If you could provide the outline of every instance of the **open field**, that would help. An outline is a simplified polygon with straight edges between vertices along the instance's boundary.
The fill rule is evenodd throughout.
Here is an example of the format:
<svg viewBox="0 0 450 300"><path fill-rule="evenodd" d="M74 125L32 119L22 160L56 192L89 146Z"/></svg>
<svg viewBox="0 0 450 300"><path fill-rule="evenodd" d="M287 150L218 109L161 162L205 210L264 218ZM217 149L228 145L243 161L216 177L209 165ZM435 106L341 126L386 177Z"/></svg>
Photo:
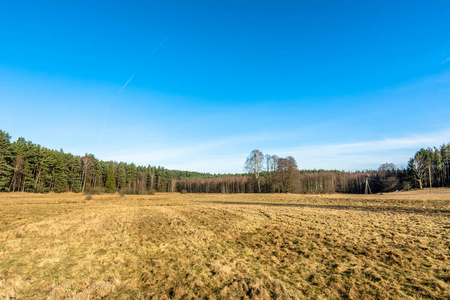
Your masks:
<svg viewBox="0 0 450 300"><path fill-rule="evenodd" d="M159 194L148 196L99 195L88 201L83 194L0 194L0 299L85 299L166 299L170 298L251 299L334 299L339 298L362 299L415 299L419 298L450 299L450 189L438 189L431 195L426 191L416 191L379 195L326 195L234 194Z"/></svg>

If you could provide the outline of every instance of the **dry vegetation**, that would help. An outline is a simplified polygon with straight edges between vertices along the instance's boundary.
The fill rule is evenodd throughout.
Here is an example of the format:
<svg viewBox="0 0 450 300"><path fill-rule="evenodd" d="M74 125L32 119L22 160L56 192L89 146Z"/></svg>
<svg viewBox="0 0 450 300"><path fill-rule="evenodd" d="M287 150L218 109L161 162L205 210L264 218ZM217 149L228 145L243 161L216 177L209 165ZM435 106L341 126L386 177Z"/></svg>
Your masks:
<svg viewBox="0 0 450 300"><path fill-rule="evenodd" d="M201 298L220 299L324 299L347 298L353 299L418 298L450 299L450 190L443 189L430 196L426 191L364 196L340 194L315 196L296 195L218 194L160 194L149 196L95 195L91 201L81 194L0 194L0 299L135 299Z"/></svg>

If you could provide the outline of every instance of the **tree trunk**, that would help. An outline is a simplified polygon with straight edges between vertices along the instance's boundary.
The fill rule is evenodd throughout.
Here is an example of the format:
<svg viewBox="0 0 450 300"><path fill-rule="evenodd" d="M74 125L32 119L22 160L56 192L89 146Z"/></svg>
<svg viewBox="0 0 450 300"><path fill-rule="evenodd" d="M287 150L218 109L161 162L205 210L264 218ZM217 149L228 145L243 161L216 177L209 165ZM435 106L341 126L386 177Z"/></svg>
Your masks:
<svg viewBox="0 0 450 300"><path fill-rule="evenodd" d="M431 171L431 166L430 164L428 170L429 168L429 179L430 193L432 193L432 186Z"/></svg>

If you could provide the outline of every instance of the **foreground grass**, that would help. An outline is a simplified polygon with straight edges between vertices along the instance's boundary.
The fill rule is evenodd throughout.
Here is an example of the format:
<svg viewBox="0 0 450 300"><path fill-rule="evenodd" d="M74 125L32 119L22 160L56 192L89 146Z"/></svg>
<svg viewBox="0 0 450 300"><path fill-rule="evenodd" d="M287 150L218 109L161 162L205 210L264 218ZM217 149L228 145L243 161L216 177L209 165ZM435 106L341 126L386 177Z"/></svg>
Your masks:
<svg viewBox="0 0 450 300"><path fill-rule="evenodd" d="M86 200L83 194L0 194L0 298L33 299L139 299L198 298L221 299L320 299L347 298L354 299L417 298L450 299L450 190L442 189L431 195L424 192L415 192L378 195L323 195L319 196L285 195L158 194L151 196L125 196L111 195L93 196L93 200Z"/></svg>

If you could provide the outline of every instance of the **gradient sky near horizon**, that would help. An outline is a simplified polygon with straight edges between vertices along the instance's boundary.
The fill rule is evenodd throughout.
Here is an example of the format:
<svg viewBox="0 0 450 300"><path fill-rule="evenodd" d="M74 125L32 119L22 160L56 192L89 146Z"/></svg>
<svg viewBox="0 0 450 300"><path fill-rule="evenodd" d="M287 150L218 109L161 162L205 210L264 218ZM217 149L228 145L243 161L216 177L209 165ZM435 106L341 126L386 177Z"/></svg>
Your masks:
<svg viewBox="0 0 450 300"><path fill-rule="evenodd" d="M1 1L0 7L0 129L10 133L13 140L23 137L45 147L81 155L92 153L100 159L159 165L167 168L216 173L242 173L245 159L253 149L280 156L293 156L301 169L318 169L359 170L377 167L387 161L403 167L419 148L450 143L450 3L446 1L169 1Z"/></svg>

